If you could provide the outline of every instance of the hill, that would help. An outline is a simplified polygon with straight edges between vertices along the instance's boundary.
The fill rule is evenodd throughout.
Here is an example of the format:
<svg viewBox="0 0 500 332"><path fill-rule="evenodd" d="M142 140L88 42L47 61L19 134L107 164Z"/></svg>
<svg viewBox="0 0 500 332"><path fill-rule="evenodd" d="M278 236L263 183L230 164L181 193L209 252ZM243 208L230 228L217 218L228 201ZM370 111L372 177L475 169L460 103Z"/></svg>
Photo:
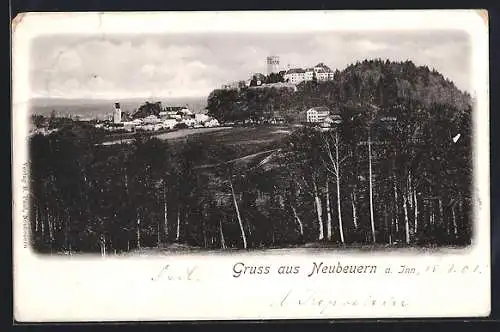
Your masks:
<svg viewBox="0 0 500 332"><path fill-rule="evenodd" d="M398 62L383 61L378 59L376 60L365 60L349 66L338 74L334 83L337 87L338 99L342 102L349 100L362 101L370 101L381 107L389 106L398 100L410 100L417 101L426 106L433 104L439 104L451 106L461 110L467 109L471 102L469 94L461 91L454 84L435 69L431 70L426 66L416 66L412 61Z"/></svg>
<svg viewBox="0 0 500 332"><path fill-rule="evenodd" d="M336 70L333 80L324 82L314 81L309 81L298 84L295 91L287 87L272 87L255 90L250 89L232 90L214 90L209 96L207 102L209 113L220 121L228 121L269 118L278 115L290 121L301 121L301 114L310 107L319 106L327 106L331 109L338 109L347 104L370 104L385 108L391 108L402 103L406 104L415 103L428 107L435 104L448 106L459 111L466 111L471 105L471 98L469 94L458 89L453 82L446 78L440 73L425 66L416 66L412 61L398 62L384 61L378 59L359 62L350 65L342 71Z"/></svg>

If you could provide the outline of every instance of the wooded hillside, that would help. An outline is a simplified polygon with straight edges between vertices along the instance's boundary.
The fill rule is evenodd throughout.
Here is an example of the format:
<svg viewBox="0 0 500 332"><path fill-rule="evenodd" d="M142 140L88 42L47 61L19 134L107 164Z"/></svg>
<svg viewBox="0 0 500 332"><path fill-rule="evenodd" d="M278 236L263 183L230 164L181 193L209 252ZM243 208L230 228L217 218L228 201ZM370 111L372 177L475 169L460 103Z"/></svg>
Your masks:
<svg viewBox="0 0 500 332"><path fill-rule="evenodd" d="M469 94L461 91L449 80L445 78L440 73L425 66L416 67L412 61L400 62L383 61L379 60L367 60L353 64L341 71L335 72L333 81L319 82L314 80L298 84L296 92L289 88L274 88L221 90L217 89L211 92L207 101L209 114L221 121L233 121L251 119L271 118L278 115L292 122L301 120L300 113L313 106L328 106L332 110L338 109L347 104L368 103L384 108L390 108L400 103L417 102L426 107L436 104L448 105L462 111L466 110L471 104L471 98Z"/></svg>

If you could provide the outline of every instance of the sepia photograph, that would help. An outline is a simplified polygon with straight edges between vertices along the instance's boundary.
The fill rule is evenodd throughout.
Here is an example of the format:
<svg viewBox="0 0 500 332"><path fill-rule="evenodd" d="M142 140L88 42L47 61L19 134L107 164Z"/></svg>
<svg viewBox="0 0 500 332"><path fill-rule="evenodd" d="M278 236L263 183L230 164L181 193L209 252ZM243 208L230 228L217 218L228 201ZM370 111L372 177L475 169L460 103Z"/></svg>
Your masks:
<svg viewBox="0 0 500 332"><path fill-rule="evenodd" d="M259 13L248 13L241 18L243 29L183 29L183 13L166 25L177 27L167 31L116 29L117 22L99 25L93 32L43 32L27 40L22 64L24 76L22 134L26 160L21 162L24 187L21 243L36 259L56 259L64 270L64 261L111 259L202 257L217 270L216 259L230 260L227 278L272 275L272 267L261 260L268 256L309 259L299 270L307 277L323 274L376 274L383 271L376 263L350 264L340 258L361 255L404 255L431 256L450 251L466 255L480 245L489 250L485 231L477 226L484 221L485 187L478 188L477 118L487 116L488 108L478 109L478 99L485 98L483 86L479 86L474 34L464 28L430 28L410 29L360 27L320 29L253 28ZM396 264L394 273L417 276L423 271L411 264ZM225 20L216 13L190 13L206 20ZM298 274L299 266L287 265L279 274ZM332 13L332 18L317 18L327 26L342 14ZM478 261L466 270L488 272ZM286 293L279 303L291 302L296 290ZM152 280L169 271L168 266L156 269ZM333 258L333 262L310 261L320 255ZM282 24L287 14L281 13L270 26ZM252 255L254 264L245 263L241 255ZM462 12L481 21L479 13ZM186 24L195 22L195 16L186 16ZM151 21L162 21L151 13ZM230 21L239 20L236 12Z"/></svg>
<svg viewBox="0 0 500 332"><path fill-rule="evenodd" d="M112 255L138 252L167 253L171 250L294 249L340 247L380 248L397 247L467 246L471 243L472 227L471 117L473 101L468 82L470 43L466 33L334 33L324 34L264 35L230 33L222 34L158 36L110 36L103 40L97 36L50 36L33 42L31 78L35 96L31 104L30 175L32 245L36 251L45 254L89 252Z"/></svg>

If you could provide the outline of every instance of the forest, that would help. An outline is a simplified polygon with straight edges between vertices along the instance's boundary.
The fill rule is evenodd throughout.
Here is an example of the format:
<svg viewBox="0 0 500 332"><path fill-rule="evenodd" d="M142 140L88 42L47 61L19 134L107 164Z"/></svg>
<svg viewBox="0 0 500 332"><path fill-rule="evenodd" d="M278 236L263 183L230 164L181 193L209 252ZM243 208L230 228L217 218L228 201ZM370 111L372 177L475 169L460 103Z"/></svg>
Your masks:
<svg viewBox="0 0 500 332"><path fill-rule="evenodd" d="M353 96L344 101L335 99L335 89L328 89L329 82L309 86L311 93L304 93L302 85L292 98L303 95L302 102L310 106L316 97L334 100L343 121L337 127L324 131L309 127L287 126L291 133L283 138L268 141L251 136L260 129L250 128L245 132L228 133L230 139L222 140L214 134L196 135L172 142L137 134L132 144L100 145L92 126L76 121L47 136L35 135L30 138L31 186L31 230L33 248L39 252L95 252L103 255L133 251L142 248L167 249L174 244L207 250L244 249L265 249L291 247L359 247L378 248L400 246L426 247L439 246L465 246L471 243L473 218L471 124L472 104L461 103L465 95L453 90L453 84L445 81L433 85L446 86L450 92L436 93L441 99L413 90L406 95L400 94L400 78L394 80L393 88L376 89L381 83L372 84L371 93L364 91L365 83L344 88ZM423 90L435 91L423 82Z"/></svg>

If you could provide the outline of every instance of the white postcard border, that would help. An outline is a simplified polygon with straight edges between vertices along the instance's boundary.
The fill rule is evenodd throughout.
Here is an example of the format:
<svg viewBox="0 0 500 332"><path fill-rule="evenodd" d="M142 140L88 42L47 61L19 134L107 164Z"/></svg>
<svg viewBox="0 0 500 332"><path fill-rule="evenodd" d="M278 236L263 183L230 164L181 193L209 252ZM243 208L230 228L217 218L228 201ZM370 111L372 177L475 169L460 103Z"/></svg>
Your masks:
<svg viewBox="0 0 500 332"><path fill-rule="evenodd" d="M373 318L486 316L490 310L490 253L488 31L483 12L469 10L437 11L368 11L246 12L138 13L30 13L16 18L13 34L13 146L13 217L14 315L18 321L71 321L235 319ZM465 250L442 249L436 252L409 250L382 252L330 251L288 256L285 249L276 255L257 255L250 252L218 255L182 255L158 257L101 258L96 256L40 258L25 247L27 232L24 220L27 197L27 137L28 131L30 42L39 36L55 34L98 34L103 37L114 34L131 34L201 32L288 32L344 30L462 30L470 33L472 45L472 78L475 89L472 93L476 101L474 116L474 189L477 195L474 245ZM420 275L398 276L379 273L375 275L306 277L314 263L322 261L326 264L349 264L376 265L380 272L388 266L397 268L407 265L421 271ZM301 266L301 274L292 276L281 276L275 273L264 276L247 276L233 277L233 266L239 262L249 265L269 265L274 272L280 265ZM317 303L301 304L314 294ZM168 264L169 274L161 275L162 268ZM186 272L194 270L187 281ZM272 25L254 24L273 21ZM178 276L184 280L167 280ZM437 266L437 272L428 269Z"/></svg>

